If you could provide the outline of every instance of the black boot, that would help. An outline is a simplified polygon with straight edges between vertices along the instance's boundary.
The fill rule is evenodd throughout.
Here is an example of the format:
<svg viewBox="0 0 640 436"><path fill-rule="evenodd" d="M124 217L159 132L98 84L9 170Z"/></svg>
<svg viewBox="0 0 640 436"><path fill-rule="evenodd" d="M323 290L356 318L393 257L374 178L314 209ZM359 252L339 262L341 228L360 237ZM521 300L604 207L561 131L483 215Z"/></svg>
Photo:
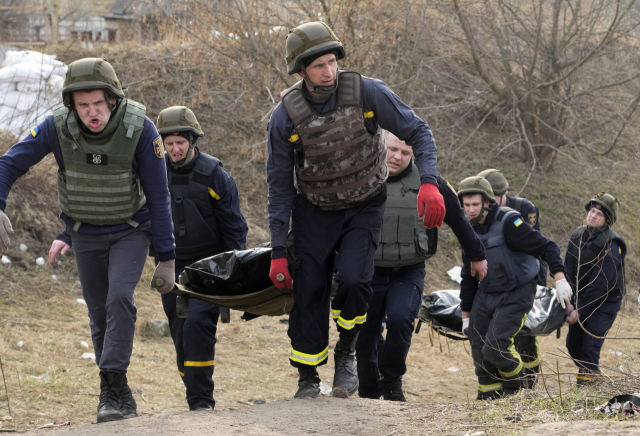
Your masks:
<svg viewBox="0 0 640 436"><path fill-rule="evenodd" d="M127 419L137 417L137 405L135 399L133 398L131 390L128 385L126 374L124 376L122 388L120 391L120 410L122 414L124 419Z"/></svg>
<svg viewBox="0 0 640 436"><path fill-rule="evenodd" d="M120 420L124 419L123 415L120 410L120 392L122 388L123 381L125 377L125 373L102 372L101 370L100 375L101 380L100 389L101 389L99 403L97 410L97 422L100 423Z"/></svg>
<svg viewBox="0 0 640 436"><path fill-rule="evenodd" d="M394 382L384 384L383 393L383 399L388 401L392 401L405 402L407 401L403 393L402 388L402 380L400 379Z"/></svg>
<svg viewBox="0 0 640 436"><path fill-rule="evenodd" d="M320 393L320 379L316 366L306 366L298 368L299 375L298 390L294 396L294 398L317 398Z"/></svg>
<svg viewBox="0 0 640 436"><path fill-rule="evenodd" d="M358 336L358 332L348 331L350 332L341 332L334 351L335 371L333 382L332 396L340 398L346 398L353 394L358 390L359 384L357 368L356 352L355 348Z"/></svg>
<svg viewBox="0 0 640 436"><path fill-rule="evenodd" d="M501 389L499 390L486 392L478 391L477 400L480 401L490 401L498 399L503 397L503 390Z"/></svg>

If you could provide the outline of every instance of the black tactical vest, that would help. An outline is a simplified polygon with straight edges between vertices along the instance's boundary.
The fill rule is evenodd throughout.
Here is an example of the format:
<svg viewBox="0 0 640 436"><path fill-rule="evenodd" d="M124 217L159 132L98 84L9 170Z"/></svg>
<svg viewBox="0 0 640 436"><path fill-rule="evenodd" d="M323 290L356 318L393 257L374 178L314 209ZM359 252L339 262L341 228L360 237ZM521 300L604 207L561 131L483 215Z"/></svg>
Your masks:
<svg viewBox="0 0 640 436"><path fill-rule="evenodd" d="M486 249L486 258L488 265L487 275L479 284L478 289L484 292L502 292L514 290L532 281L538 274L540 267L539 261L532 256L511 250L506 243L504 233L505 226L510 220L521 219L519 213L510 208L501 207L487 233L483 235L477 234Z"/></svg>
<svg viewBox="0 0 640 436"><path fill-rule="evenodd" d="M387 183L387 198L381 232L381 240L375 255L375 267L398 267L412 265L425 261L435 254L437 247L437 228L426 229L423 224L423 220L418 218L417 205L417 197L421 185L419 170L412 162L412 171L400 180L393 183Z"/></svg>
<svg viewBox="0 0 640 436"><path fill-rule="evenodd" d="M172 167L167 154L167 173L168 183L171 199L172 214L177 260L187 260L206 257L221 253L224 249L212 202L213 198L209 190L210 184L218 165L223 166L219 160L206 154L199 152L194 165L188 173L182 174Z"/></svg>
<svg viewBox="0 0 640 436"><path fill-rule="evenodd" d="M624 270L624 257L627 251L626 244L622 237L609 227L602 231L590 235L586 241L582 242L584 232L587 231L586 226L581 226L572 234L566 257L566 262L572 264L573 270L577 272L578 281L577 290L575 285L576 277L568 277L568 281L571 285L574 292L579 292L587 287L594 276L590 275L594 267L597 271L599 261L611 251L611 241L615 240L619 246L623 261L617 269L615 283L609 283L609 289L602 289L603 294L609 292L606 301L620 301L626 292Z"/></svg>
<svg viewBox="0 0 640 436"><path fill-rule="evenodd" d="M302 153L296 153L295 166L295 185L302 195L313 204L327 210L345 209L360 204L379 193L388 176L388 169L386 163L386 147L380 139L380 131L373 135L367 131L364 122L362 86L363 80L360 74L353 72L339 72L339 82L336 108L330 113L321 116L312 109L303 93L304 81L299 82L282 93L282 103L292 121L302 143Z"/></svg>

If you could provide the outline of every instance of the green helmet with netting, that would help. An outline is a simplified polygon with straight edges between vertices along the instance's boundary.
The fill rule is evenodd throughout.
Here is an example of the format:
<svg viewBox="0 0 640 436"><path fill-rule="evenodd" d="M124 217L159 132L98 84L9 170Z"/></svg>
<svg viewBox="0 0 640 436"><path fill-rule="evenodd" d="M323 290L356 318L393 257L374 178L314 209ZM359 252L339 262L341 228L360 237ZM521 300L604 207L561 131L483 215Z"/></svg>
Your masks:
<svg viewBox="0 0 640 436"><path fill-rule="evenodd" d="M195 115L192 110L185 106L172 106L161 111L158 116L156 124L156 127L160 135L170 134L174 132L182 132L187 131L198 137L203 137L203 133Z"/></svg>
<svg viewBox="0 0 640 436"><path fill-rule="evenodd" d="M466 178L460 183L458 191L458 197L462 205L462 200L463 196L468 195L480 194L484 198L492 203L496 203L495 202L494 194L491 185L485 178L476 176Z"/></svg>
<svg viewBox="0 0 640 436"><path fill-rule="evenodd" d="M286 42L286 47L285 60L287 64L287 71L290 76L304 69L303 61L311 57L316 57L324 53L335 51L337 59L339 60L345 57L346 53L343 45L328 25L323 22L309 22L301 25L289 31Z"/></svg>
<svg viewBox="0 0 640 436"><path fill-rule="evenodd" d="M589 202L585 204L585 209L588 213L594 207L602 211L606 218L608 225L612 225L617 219L617 215L619 208L619 200L612 195L605 192L600 192L592 198Z"/></svg>
<svg viewBox="0 0 640 436"><path fill-rule="evenodd" d="M77 91L89 91L99 89L104 89L117 98L121 99L125 97L123 89L112 66L105 59L99 58L85 58L72 62L68 67L62 91L63 101L64 105L71 108L71 93Z"/></svg>
<svg viewBox="0 0 640 436"><path fill-rule="evenodd" d="M499 170L495 169L488 169L479 173L477 176L485 178L491 185L493 192L496 196L503 196L507 191L509 187L508 182L504 176Z"/></svg>

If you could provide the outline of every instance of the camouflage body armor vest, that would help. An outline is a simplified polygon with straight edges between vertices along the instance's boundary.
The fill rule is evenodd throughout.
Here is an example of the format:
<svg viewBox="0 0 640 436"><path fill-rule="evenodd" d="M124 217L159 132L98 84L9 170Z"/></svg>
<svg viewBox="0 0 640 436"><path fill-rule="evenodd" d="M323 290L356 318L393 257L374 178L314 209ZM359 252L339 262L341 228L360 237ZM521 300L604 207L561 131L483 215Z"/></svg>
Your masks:
<svg viewBox="0 0 640 436"><path fill-rule="evenodd" d="M400 180L393 183L387 183L387 198L381 232L381 240L375 255L375 267L399 267L417 264L425 261L435 254L437 247L437 228L426 229L423 224L423 220L418 218L417 205L417 197L421 184L419 170L412 162L412 171Z"/></svg>
<svg viewBox="0 0 640 436"><path fill-rule="evenodd" d="M81 132L75 112L69 113L68 107L62 106L53 109L57 134L62 153L65 168L58 171L57 177L59 201L62 212L76 221L75 231L83 223L98 225L114 225L128 223L135 227L139 225L131 219L146 201L138 175L132 172L133 159L143 128L146 110L144 106L131 100L126 100L119 105L110 122L119 122L118 127L108 140L101 144Z"/></svg>
<svg viewBox="0 0 640 436"><path fill-rule="evenodd" d="M295 185L299 192L310 202L326 210L344 209L358 205L377 194L388 177L388 169L386 163L386 147L380 139L379 130L374 136L367 131L364 122L362 86L363 80L360 74L353 72L339 72L339 82L336 107L333 112L321 116L311 108L303 93L304 81L299 82L282 93L282 103L292 121L302 143L302 153L296 153L295 164Z"/></svg>

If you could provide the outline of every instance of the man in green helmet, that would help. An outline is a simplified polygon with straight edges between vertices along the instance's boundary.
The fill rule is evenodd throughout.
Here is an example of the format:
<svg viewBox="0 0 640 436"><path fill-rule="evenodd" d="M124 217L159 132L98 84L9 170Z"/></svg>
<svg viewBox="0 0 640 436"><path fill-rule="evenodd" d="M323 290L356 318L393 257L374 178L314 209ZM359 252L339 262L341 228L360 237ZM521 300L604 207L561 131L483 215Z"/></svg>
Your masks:
<svg viewBox="0 0 640 436"><path fill-rule="evenodd" d="M329 309L341 335L334 349L335 372L333 379L333 396L346 397L358 391L358 379L355 347L360 327L366 320L368 304L372 294L370 283L374 272L374 257L380 238L380 231L386 198L386 181L388 174L385 146L380 139L379 127L388 130L412 147L419 176L419 190L416 203L418 215L426 228L441 227L445 213L444 200L437 187L436 148L430 128L381 81L364 77L354 72L338 71L338 61L347 55L342 44L326 23L310 22L291 29L286 42L287 73L301 77L299 82L282 93L282 100L273 111L268 127L267 150L267 179L269 187L269 217L272 251L270 278L277 287L293 287L295 303L290 319L288 334L292 342L289 361L300 372L296 398L318 397L320 379L316 368L327 362L329 351ZM288 265L284 248L291 220L295 257L292 265ZM330 306L330 292L333 271L339 288Z"/></svg>
<svg viewBox="0 0 640 436"><path fill-rule="evenodd" d="M100 374L100 396L96 419L99 423L137 416L136 404L129 388L126 375L132 351L136 317L134 290L141 277L152 234L160 260L150 285L162 293L169 292L174 284L174 241L163 148L154 124L145 115L145 106L126 98L115 72L109 62L99 58L85 58L69 64L62 92L63 104L0 158L0 209L5 210L7 197L14 182L48 154L53 153L59 168L57 176L61 218L67 227L50 246L49 261L54 262L58 253L64 254L73 246L84 298L88 307L93 345ZM13 233L8 217L0 211L0 252L9 247L9 236Z"/></svg>
<svg viewBox="0 0 640 436"><path fill-rule="evenodd" d="M204 135L193 111L184 106L174 106L162 110L158 116L156 126L162 138L166 153L167 175L170 190L176 252L175 279L189 265L201 259L229 251L246 249L247 222L241 212L238 191L234 180L218 159L199 151L197 141ZM168 319L172 338L175 346L178 370L186 388L186 397L190 410L211 410L215 407L213 375L217 325L220 310L218 306L193 299L187 301L188 312L186 319L179 317L176 310L179 297L173 292L162 295L162 304ZM153 254L158 262L158 253Z"/></svg>
<svg viewBox="0 0 640 436"><path fill-rule="evenodd" d="M586 225L577 228L571 236L565 258L565 265L568 279L573 291L572 303L574 307L570 314L569 329L566 340L566 345L569 352L579 370L577 377L578 384L587 384L594 381L593 375L599 372L598 366L601 348L604 342L604 338L614 322L621 305L622 299L626 291L624 269L624 261L626 253L626 242L611 227L616 222L620 202L612 195L602 191L586 203L584 208L587 212Z"/></svg>
<svg viewBox="0 0 640 436"><path fill-rule="evenodd" d="M484 177L491 185L496 203L499 208L505 206L517 210L533 229L540 231L539 211L535 205L526 198L508 196L509 183L502 173L496 169L487 169L478 174L478 177ZM537 338L534 336L518 336L514 338L515 347L522 359L523 364L527 378L528 387L532 389L536 379L536 375L539 371L539 354ZM546 287L547 281L547 273L548 269L544 262L540 262L540 270L538 276L538 285Z"/></svg>
<svg viewBox="0 0 640 436"><path fill-rule="evenodd" d="M469 337L478 381L478 400L493 399L503 395L510 395L528 386L521 357L514 346L514 338L521 328L534 303L537 277L539 270L539 258L547 261L556 281L557 297L564 309L570 298L572 290L566 280L558 246L529 225L517 211L506 207L497 207L491 185L485 178L475 176L465 179L459 184L458 197L475 231L486 249L487 274L482 281L472 276L470 262L465 253L462 253L463 262L460 298L464 333Z"/></svg>

